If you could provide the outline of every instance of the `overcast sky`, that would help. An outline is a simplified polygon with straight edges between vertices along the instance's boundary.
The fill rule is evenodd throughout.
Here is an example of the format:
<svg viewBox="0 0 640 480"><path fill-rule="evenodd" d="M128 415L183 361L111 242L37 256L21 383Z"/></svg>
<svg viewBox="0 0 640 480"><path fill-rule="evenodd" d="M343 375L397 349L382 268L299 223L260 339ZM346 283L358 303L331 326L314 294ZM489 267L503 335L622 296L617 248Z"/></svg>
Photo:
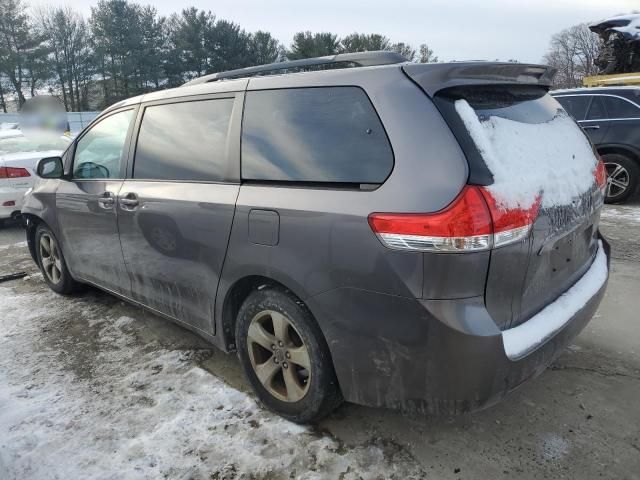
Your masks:
<svg viewBox="0 0 640 480"><path fill-rule="evenodd" d="M153 3L163 16L189 6L210 10L220 18L235 21L248 31L267 30L288 46L296 31L331 31L342 36L353 32L382 33L395 42L402 41L415 45L426 43L432 47L441 60L494 59L504 60L515 59L524 62L539 62L546 50L553 34L577 23L594 21L618 14L630 12L639 6L638 0L386 0L315 0L310 2L302 0L229 0L222 2L207 0L160 0ZM67 4L89 15L91 5L97 4L97 0L62 0ZM53 1L33 0L31 4L57 3ZM139 3L152 3L141 0Z"/></svg>

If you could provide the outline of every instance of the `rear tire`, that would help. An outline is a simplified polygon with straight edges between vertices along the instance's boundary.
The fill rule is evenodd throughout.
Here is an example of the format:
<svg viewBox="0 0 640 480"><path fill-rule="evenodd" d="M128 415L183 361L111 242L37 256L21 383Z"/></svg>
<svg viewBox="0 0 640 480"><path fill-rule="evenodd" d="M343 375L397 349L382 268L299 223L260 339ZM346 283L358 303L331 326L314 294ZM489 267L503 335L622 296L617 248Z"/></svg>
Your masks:
<svg viewBox="0 0 640 480"><path fill-rule="evenodd" d="M65 262L60 245L52 231L45 224L39 224L35 233L35 248L37 260L45 281L51 289L57 293L65 295L73 293L79 289L80 284L71 277Z"/></svg>
<svg viewBox="0 0 640 480"><path fill-rule="evenodd" d="M636 190L640 181L640 168L634 160L624 155L616 153L602 154L603 161L607 170L608 179L605 194L605 203L624 203Z"/></svg>
<svg viewBox="0 0 640 480"><path fill-rule="evenodd" d="M298 423L315 423L331 413L343 400L335 374L332 361L325 339L309 310L292 294L281 288L269 286L252 292L239 310L236 326L236 338L238 355L246 375L260 400L271 410L289 420Z"/></svg>

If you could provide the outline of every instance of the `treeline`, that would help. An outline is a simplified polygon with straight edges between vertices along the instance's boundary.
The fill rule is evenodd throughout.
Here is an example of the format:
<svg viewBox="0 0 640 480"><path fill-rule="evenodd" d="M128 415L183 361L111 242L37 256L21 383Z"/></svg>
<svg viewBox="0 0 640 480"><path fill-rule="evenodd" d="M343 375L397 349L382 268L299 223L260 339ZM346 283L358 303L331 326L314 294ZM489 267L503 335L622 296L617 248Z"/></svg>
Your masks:
<svg viewBox="0 0 640 480"><path fill-rule="evenodd" d="M582 86L582 81L585 76L597 75L599 69L595 62L603 46L598 35L590 31L588 24L582 23L563 30L553 35L548 51L543 58L543 62L554 67L558 70L553 83L554 88L574 88Z"/></svg>
<svg viewBox="0 0 640 480"><path fill-rule="evenodd" d="M190 79L209 73L290 59L297 59L346 52L378 50L393 50L403 54L411 61L426 62L438 61L433 51L425 44L416 48L404 43L394 43L384 35L355 33L342 38L332 33L298 32L287 48L267 31L248 32L235 23L217 18L213 13L192 7L166 17L159 15L154 7L123 0L101 0L92 10L88 19L69 7L50 6L31 9L21 0L0 0L0 108L6 112L10 102L19 108L27 98L43 93L58 95L68 111L100 109L124 98L150 91L177 86Z"/></svg>

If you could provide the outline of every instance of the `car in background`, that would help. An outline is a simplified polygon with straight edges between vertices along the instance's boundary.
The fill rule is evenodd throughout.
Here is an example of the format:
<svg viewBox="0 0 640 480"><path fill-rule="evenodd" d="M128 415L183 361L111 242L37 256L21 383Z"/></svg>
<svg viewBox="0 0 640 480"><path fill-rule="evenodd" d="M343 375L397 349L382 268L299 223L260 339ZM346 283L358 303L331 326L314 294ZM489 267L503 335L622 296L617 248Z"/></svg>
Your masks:
<svg viewBox="0 0 640 480"><path fill-rule="evenodd" d="M22 131L18 129L10 128L4 128L5 124L0 124L0 139L5 138L9 138L21 136L23 135Z"/></svg>
<svg viewBox="0 0 640 480"><path fill-rule="evenodd" d="M551 94L582 127L589 136L605 163L608 175L608 181L605 200L608 203L620 203L629 199L637 189L640 182L640 87L604 87L600 88L582 88L552 91Z"/></svg>
<svg viewBox="0 0 640 480"><path fill-rule="evenodd" d="M35 132L25 133L18 130L3 130L0 136L0 225L10 219L15 219L19 217L25 192L34 185L36 164L42 158L61 154L71 142L71 138L46 132Z"/></svg>
<svg viewBox="0 0 640 480"><path fill-rule="evenodd" d="M12 131L16 133L20 134L20 124L15 122L1 122L0 125L0 134L1 134L6 131Z"/></svg>

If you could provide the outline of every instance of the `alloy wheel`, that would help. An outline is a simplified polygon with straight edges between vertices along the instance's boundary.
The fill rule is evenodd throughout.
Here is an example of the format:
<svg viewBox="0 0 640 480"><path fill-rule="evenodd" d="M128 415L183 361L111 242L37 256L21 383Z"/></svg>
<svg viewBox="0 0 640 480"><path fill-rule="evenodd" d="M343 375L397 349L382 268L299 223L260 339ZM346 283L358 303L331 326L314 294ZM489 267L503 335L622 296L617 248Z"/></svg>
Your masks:
<svg viewBox="0 0 640 480"><path fill-rule="evenodd" d="M626 192L630 185L630 175L626 168L619 164L614 162L606 162L605 165L607 172L607 181L605 194L607 198L613 198L618 197Z"/></svg>
<svg viewBox="0 0 640 480"><path fill-rule="evenodd" d="M61 281L62 275L62 265L60 252L57 243L52 236L44 232L40 237L39 248L40 256L45 275L53 284L57 284Z"/></svg>
<svg viewBox="0 0 640 480"><path fill-rule="evenodd" d="M302 338L289 319L281 313L271 310L265 310L254 316L249 327L247 335L247 346L252 368L260 382L271 395L284 402L298 402L307 394L311 380L310 359L309 351Z"/></svg>

